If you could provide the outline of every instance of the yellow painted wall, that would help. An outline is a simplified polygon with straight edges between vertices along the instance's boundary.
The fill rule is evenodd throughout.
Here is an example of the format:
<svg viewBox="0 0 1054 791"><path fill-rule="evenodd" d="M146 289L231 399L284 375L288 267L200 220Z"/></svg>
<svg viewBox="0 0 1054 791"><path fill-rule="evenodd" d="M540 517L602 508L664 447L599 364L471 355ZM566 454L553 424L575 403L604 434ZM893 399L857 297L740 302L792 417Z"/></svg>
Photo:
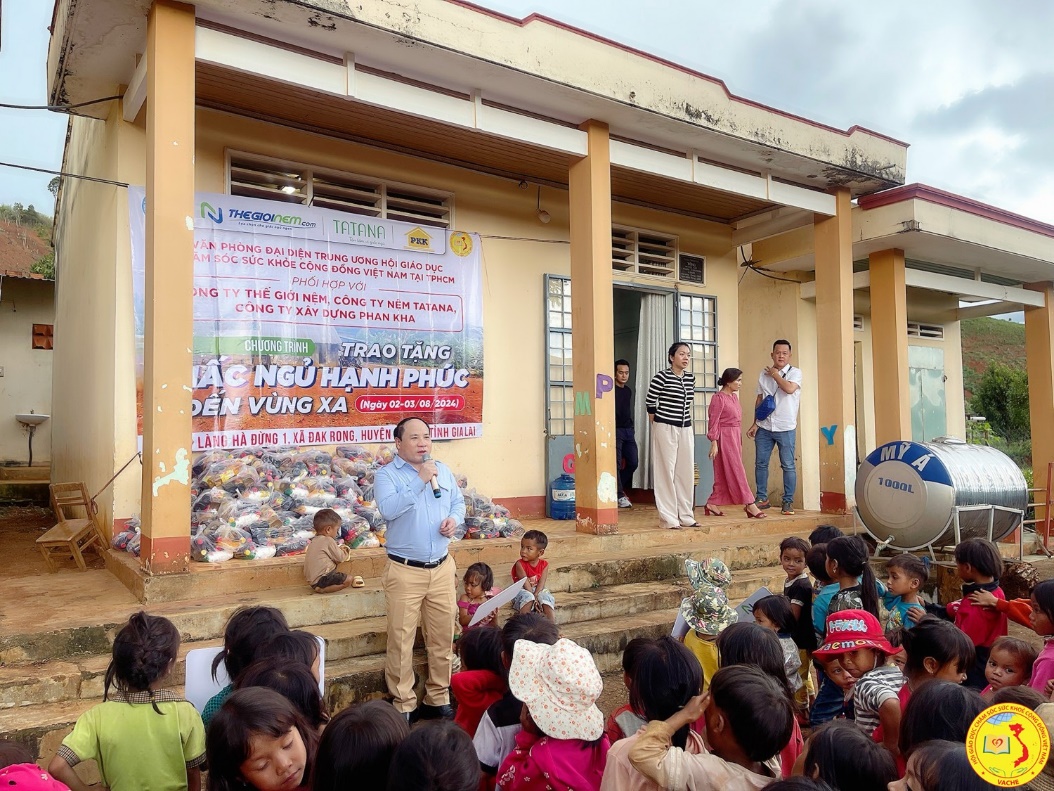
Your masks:
<svg viewBox="0 0 1054 791"><path fill-rule="evenodd" d="M738 367L744 370L744 384L741 394L744 427L751 426L758 379L763 368L771 364L770 352L774 341L783 337L791 342L793 355L790 363L800 369L803 376L798 422L796 460L798 472L798 488L794 504L807 509L819 510L819 443L815 304L800 298L798 284L767 278L754 272L747 272L739 285L739 343L742 350ZM744 463L749 481L754 484L755 449L753 441L744 437ZM769 462L769 490L782 488L782 473L775 450ZM794 278L794 273L779 273L780 278Z"/></svg>
<svg viewBox="0 0 1054 791"><path fill-rule="evenodd" d="M496 497L539 496L545 492L543 275L570 273L567 191L543 187L541 203L553 218L547 225L537 221L537 187L521 190L517 182L199 108L196 165L197 190L226 193L226 160L228 148L454 193L453 227L482 234L486 379L483 438L443 443L435 454L468 477L476 489ZM720 365L735 365L738 357L738 329L735 258L728 227L647 209L615 204L612 222L678 234L681 252L707 256L707 283L702 287L685 286L683 290L718 296L720 316ZM107 395L113 402L114 460L120 465L134 450L134 353L131 311L131 282L126 203L122 200L95 220L110 229L117 240L109 283L105 292L105 305L116 305L116 317L107 323L115 353L108 367ZM126 182L139 185L145 181L144 128L122 122L105 140L95 136L94 144L106 150L115 146L120 153L108 161ZM119 480L114 511L118 519L138 512L138 465ZM657 279L624 277L619 280L672 286ZM86 233L84 218L79 218L76 233L71 227L70 238Z"/></svg>
<svg viewBox="0 0 1054 791"><path fill-rule="evenodd" d="M127 205L124 188L76 179L65 179L55 237L57 274L52 422L53 481L84 481L90 494L96 493L114 472L114 457L115 295L115 276L127 263L128 255L120 253L129 243L116 235L115 220ZM72 116L64 166L69 172L111 179L117 178L117 143L120 112L117 106L108 122ZM113 509L112 496L107 492L97 500L103 525L108 523Z"/></svg>
<svg viewBox="0 0 1054 791"><path fill-rule="evenodd" d="M553 219L546 225L537 220L537 189L520 190L516 182L477 174L461 169L206 110L199 110L197 140L197 181L200 192L226 192L226 149L248 152L455 193L453 227L485 235L545 239L539 242L486 238L482 239L485 377L483 438L446 442L436 448L436 456L469 477L471 485L492 496L541 495L544 491L544 400L543 274L570 274L567 192L543 188L542 203Z"/></svg>
<svg viewBox="0 0 1054 791"><path fill-rule="evenodd" d="M542 204L553 220L545 225L536 220L536 187L523 191L513 181L204 109L198 109L196 176L198 191L226 192L226 151L236 150L453 192L455 228L482 234L486 371L484 438L444 443L436 454L467 476L477 489L497 497L538 496L545 492L543 274L569 274L567 192L543 187ZM76 181L65 188L58 238L60 268L55 393L56 472L62 479L85 480L93 492L135 452L134 352L126 193L119 188ZM744 424L750 425L755 381L775 338L786 337L794 344L794 362L804 373L798 436L799 506L817 509L819 501L816 335L815 306L798 296L798 286L747 273L741 282L728 227L649 209L615 203L613 223L678 234L681 252L707 256L707 281L702 287L682 286L682 290L717 296L719 309L719 368L736 366L745 370ZM66 165L81 172L139 184L145 182L145 128L113 119L103 123L74 118ZM964 434L958 323L946 324L945 348L949 433ZM139 466L135 465L116 482L112 499L102 498L103 518L129 516L139 511ZM914 296L908 302L913 321L946 319L954 299L942 295ZM869 322L853 336L863 343L865 399L872 399ZM866 450L874 447L873 401L866 401L863 431ZM617 282L671 287L668 281L617 274ZM753 442L744 442L744 465L753 480ZM778 462L770 462L770 481L778 482Z"/></svg>
<svg viewBox="0 0 1054 791"><path fill-rule="evenodd" d="M909 338L909 345L939 347L944 349L946 410L947 414L947 434L965 439L965 398L963 386L963 371L960 322L951 319L958 306L958 298L954 295L931 291L909 288L907 292L908 321L941 324L944 328L944 340Z"/></svg>
<svg viewBox="0 0 1054 791"><path fill-rule="evenodd" d="M948 320L958 305L956 296L931 291L909 288L907 292L908 321L940 324L944 329L944 338L940 340L910 337L908 345L940 348L944 351L947 434L965 439L965 413L960 322ZM876 448L874 416L874 386L869 290L861 289L854 293L854 311L862 316L864 329L854 333L855 339L862 342L865 425L864 432L865 455Z"/></svg>
<svg viewBox="0 0 1054 791"><path fill-rule="evenodd" d="M51 386L53 351L32 349L32 324L55 324L54 284L49 281L4 277L0 281L0 364L4 369L4 376L0 380L0 463L15 462L23 465L28 462L28 433L13 415L33 411L39 414L52 414ZM52 420L48 420L38 426L33 439L34 465L48 462L51 457Z"/></svg>
<svg viewBox="0 0 1054 791"><path fill-rule="evenodd" d="M118 241L116 257L118 262L114 287L116 309L114 320L115 342L114 348L115 362L113 374L114 472L121 468L138 450L136 423L135 351L129 220L126 193L123 189L114 221L115 234ZM118 159L119 181L131 184L145 184L146 139L143 128L120 122L116 127L119 136ZM118 519L138 514L141 497L141 465L136 461L128 467L113 484L114 514Z"/></svg>

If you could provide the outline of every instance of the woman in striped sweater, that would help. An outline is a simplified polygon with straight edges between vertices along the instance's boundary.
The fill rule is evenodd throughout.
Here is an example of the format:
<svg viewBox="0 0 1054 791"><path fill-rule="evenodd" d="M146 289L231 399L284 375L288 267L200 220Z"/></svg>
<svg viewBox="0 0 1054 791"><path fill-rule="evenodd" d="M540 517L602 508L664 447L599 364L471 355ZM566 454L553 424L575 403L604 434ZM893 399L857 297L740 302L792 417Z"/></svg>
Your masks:
<svg viewBox="0 0 1054 791"><path fill-rule="evenodd" d="M687 343L673 343L668 352L670 367L657 373L650 382L646 397L646 408L651 424L651 445L653 461L654 494L662 528L675 528L698 526L694 516L694 430L692 424L692 405L695 383L694 375L687 370L691 360L691 354Z"/></svg>

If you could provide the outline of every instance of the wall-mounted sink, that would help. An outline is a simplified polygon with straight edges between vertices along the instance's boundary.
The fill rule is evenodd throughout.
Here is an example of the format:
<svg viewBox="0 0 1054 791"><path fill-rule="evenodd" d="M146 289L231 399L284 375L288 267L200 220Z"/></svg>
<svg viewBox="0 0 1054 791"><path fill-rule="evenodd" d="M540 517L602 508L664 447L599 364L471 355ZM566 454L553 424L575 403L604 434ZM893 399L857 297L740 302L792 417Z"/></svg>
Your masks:
<svg viewBox="0 0 1054 791"><path fill-rule="evenodd" d="M37 426L50 418L50 415L29 413L27 414L16 414L15 416L18 421L27 427L32 426Z"/></svg>
<svg viewBox="0 0 1054 791"><path fill-rule="evenodd" d="M16 419L28 430L28 451L29 457L28 466L32 466L33 456L33 439L37 426L50 418L50 415L42 414L37 414L32 411L30 413L18 414L15 415Z"/></svg>

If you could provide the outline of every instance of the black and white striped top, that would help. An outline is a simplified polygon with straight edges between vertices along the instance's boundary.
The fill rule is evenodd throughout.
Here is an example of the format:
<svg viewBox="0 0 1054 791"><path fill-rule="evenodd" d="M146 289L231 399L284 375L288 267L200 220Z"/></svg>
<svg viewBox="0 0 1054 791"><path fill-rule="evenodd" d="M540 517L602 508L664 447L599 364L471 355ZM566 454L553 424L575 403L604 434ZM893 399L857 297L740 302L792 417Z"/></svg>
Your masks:
<svg viewBox="0 0 1054 791"><path fill-rule="evenodd" d="M686 370L680 378L674 374L671 367L657 373L650 382L646 397L646 409L649 414L654 414L654 421L680 427L692 426L692 402L694 394L695 380L694 374Z"/></svg>

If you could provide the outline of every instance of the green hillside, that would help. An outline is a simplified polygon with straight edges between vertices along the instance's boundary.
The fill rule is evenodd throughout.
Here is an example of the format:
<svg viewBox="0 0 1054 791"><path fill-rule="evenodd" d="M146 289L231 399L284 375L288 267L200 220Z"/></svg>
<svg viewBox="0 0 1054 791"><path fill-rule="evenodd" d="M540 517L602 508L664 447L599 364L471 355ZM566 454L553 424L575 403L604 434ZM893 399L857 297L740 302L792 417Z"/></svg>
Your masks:
<svg viewBox="0 0 1054 791"><path fill-rule="evenodd" d="M965 320L961 322L961 338L964 372L964 388L967 399L971 397L985 370L992 364L998 362L1013 368L1025 370L1025 348L1024 325L1000 319L986 317Z"/></svg>

